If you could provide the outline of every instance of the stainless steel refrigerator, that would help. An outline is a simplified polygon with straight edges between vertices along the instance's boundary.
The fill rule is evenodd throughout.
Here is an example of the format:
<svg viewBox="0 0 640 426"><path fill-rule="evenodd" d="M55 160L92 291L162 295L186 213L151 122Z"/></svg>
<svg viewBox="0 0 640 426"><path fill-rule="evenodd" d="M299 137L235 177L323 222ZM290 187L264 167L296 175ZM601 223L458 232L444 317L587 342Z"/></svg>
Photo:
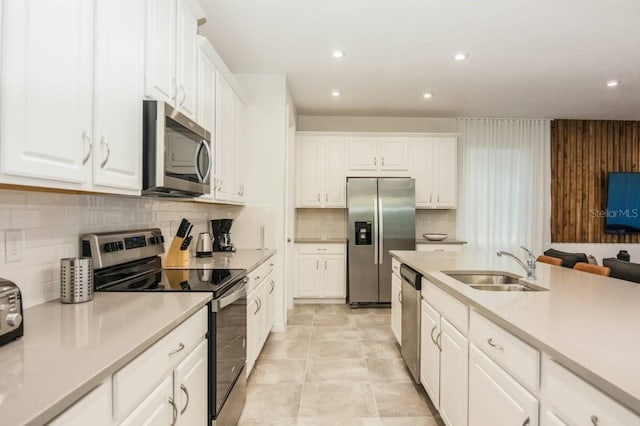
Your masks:
<svg viewBox="0 0 640 426"><path fill-rule="evenodd" d="M410 178L347 178L348 234L348 304L359 304L391 303L391 257L388 250L415 250L415 180Z"/></svg>

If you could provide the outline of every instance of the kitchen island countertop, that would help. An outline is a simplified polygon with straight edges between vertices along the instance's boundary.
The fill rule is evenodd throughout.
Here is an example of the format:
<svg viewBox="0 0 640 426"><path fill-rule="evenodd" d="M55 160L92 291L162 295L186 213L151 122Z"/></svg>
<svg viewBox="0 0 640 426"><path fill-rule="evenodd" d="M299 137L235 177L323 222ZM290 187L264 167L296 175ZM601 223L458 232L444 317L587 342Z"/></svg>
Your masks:
<svg viewBox="0 0 640 426"><path fill-rule="evenodd" d="M442 272L465 271L507 271L524 277L526 273L511 258L497 257L495 253L392 251L392 256L416 269L435 285L460 300L531 345L548 354L556 361L636 413L640 414L640 318L640 284L541 263L537 265L537 280L531 282L549 291L517 292L499 292L476 290L450 277Z"/></svg>

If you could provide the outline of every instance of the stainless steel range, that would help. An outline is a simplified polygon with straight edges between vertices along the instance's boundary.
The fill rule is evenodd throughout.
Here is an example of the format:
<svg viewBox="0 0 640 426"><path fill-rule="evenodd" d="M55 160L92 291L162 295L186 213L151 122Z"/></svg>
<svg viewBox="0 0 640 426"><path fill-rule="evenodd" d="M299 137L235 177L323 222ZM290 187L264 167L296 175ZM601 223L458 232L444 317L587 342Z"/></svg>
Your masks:
<svg viewBox="0 0 640 426"><path fill-rule="evenodd" d="M96 291L136 292L155 291L170 291L177 292L188 291L211 292L213 296L209 311L208 351L209 355L209 423L218 426L236 425L245 404L246 386L246 335L247 329L246 306L246 271L238 269L190 270L162 269L160 254L164 253L164 239L159 228L83 235L81 239L82 256L92 257L95 270L94 282Z"/></svg>

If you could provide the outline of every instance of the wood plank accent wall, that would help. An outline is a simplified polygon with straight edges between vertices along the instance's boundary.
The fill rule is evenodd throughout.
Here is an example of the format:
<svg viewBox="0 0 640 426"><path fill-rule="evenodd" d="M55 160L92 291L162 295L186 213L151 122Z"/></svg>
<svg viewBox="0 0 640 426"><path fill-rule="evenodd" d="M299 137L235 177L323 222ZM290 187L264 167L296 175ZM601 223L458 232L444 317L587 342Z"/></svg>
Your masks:
<svg viewBox="0 0 640 426"><path fill-rule="evenodd" d="M640 235L607 235L604 230L605 218L594 215L593 210L604 211L606 207L607 185L607 173L612 172L638 172L640 160L640 121L553 120L551 126L551 242L600 243L640 243Z"/></svg>

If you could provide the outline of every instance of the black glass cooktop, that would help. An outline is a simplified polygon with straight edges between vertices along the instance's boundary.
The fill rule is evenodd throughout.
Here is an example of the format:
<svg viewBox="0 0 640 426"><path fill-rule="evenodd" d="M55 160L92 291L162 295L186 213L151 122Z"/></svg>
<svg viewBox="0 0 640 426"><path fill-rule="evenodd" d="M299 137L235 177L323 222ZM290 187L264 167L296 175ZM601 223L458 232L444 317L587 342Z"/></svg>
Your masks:
<svg viewBox="0 0 640 426"><path fill-rule="evenodd" d="M106 268L95 273L94 278L96 291L134 292L157 291L187 291L212 292L214 298L220 297L246 275L245 269L161 269L159 260L154 259L146 262L135 262L116 268Z"/></svg>

